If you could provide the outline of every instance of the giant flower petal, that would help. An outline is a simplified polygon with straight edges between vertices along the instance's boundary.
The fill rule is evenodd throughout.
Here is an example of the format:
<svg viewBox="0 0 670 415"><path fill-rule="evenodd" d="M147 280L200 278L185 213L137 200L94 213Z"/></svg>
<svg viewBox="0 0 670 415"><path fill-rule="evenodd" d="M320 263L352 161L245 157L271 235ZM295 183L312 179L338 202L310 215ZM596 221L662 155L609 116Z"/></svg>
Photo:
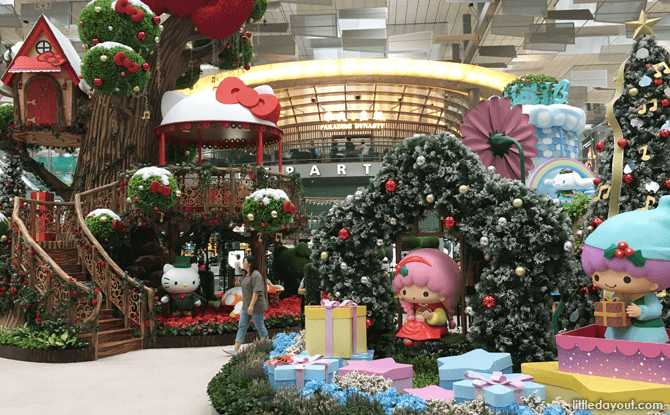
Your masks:
<svg viewBox="0 0 670 415"><path fill-rule="evenodd" d="M528 123L530 117L522 113L522 107L518 105L512 106L508 98L493 97L489 100L483 100L478 103L476 109L470 109L464 118L460 131L464 138L463 143L479 156L480 160L486 167L493 165L501 176L514 179L521 179L520 156L517 147L513 144L509 146L492 143L491 139L500 136L506 136L514 139L520 144L524 154L525 176L535 167L531 159L539 155L536 145L538 140L535 135L536 127Z"/></svg>

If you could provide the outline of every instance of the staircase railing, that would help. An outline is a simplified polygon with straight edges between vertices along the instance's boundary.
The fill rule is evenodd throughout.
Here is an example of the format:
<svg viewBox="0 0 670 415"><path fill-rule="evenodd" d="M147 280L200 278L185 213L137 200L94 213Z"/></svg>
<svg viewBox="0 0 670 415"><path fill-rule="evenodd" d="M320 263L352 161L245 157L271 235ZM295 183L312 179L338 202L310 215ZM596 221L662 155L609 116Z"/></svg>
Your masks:
<svg viewBox="0 0 670 415"><path fill-rule="evenodd" d="M28 200L16 197L12 217L15 230L12 240L12 257L14 266L18 271L27 273L29 284L42 294L51 293L47 299L47 312L52 312L56 305L69 301L72 294L65 285L72 282L70 277L50 256L41 245L47 248L65 248L72 244L72 234L75 228L74 203L64 203ZM90 295L76 297L73 307L68 310L68 324L75 325L97 321L102 303L102 293L93 293L97 303L93 307L90 301L91 287L74 280L78 290ZM92 348L97 349L97 328L91 329L92 335ZM49 241L35 242L35 238L42 239L52 239ZM63 283L56 283L56 277Z"/></svg>
<svg viewBox="0 0 670 415"><path fill-rule="evenodd" d="M119 212L124 210L125 203L119 203L118 181L80 194L76 194L74 205L78 227L80 231L80 243L78 247L78 252L80 259L97 285L105 295L105 308L109 309L113 303L124 315L124 327L128 327L133 323L137 324L143 339L145 336L148 313L153 307L152 289L141 285L122 270L108 254L84 223L85 217L90 210L104 208ZM147 302L142 301L142 293L146 294Z"/></svg>

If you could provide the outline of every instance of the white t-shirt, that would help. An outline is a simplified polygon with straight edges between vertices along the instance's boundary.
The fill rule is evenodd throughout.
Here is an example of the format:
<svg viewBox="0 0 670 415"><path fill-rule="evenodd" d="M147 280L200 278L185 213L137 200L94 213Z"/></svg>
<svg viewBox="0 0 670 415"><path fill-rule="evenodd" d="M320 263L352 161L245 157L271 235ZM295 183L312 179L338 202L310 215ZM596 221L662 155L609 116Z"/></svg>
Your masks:
<svg viewBox="0 0 670 415"><path fill-rule="evenodd" d="M367 156L369 153L369 147L367 145L363 144L361 146L361 155L363 156Z"/></svg>
<svg viewBox="0 0 670 415"><path fill-rule="evenodd" d="M235 274L236 276L240 276L243 274L242 271L242 262L241 260L237 260L234 262Z"/></svg>

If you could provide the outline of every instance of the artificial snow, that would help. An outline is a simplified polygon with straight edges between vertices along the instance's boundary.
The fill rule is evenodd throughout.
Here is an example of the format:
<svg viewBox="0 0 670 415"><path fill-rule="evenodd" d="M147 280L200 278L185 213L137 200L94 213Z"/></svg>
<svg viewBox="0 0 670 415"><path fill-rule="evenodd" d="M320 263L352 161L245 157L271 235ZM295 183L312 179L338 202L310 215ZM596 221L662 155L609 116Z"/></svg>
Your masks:
<svg viewBox="0 0 670 415"><path fill-rule="evenodd" d="M56 38L67 59L79 77L81 74L81 59L79 55L69 39L55 26L54 26L46 16L44 16L46 22Z"/></svg>
<svg viewBox="0 0 670 415"><path fill-rule="evenodd" d="M143 179L148 179L152 176L160 177L162 182L165 187L170 185L169 179L172 175L168 170L153 166L149 167L143 168L137 171L134 175L142 175Z"/></svg>
<svg viewBox="0 0 670 415"><path fill-rule="evenodd" d="M115 220L116 220L120 221L121 219L116 213L111 210L107 209L96 209L88 214L87 217L95 217L99 216L103 214L106 214L110 216Z"/></svg>
<svg viewBox="0 0 670 415"><path fill-rule="evenodd" d="M138 0L128 0L129 3L135 7L141 7L145 9L147 11L152 12L150 7ZM112 10L115 10L115 8L117 1L112 1L111 6Z"/></svg>
<svg viewBox="0 0 670 415"><path fill-rule="evenodd" d="M273 198L278 201L280 201L283 199L288 201L290 199L287 195L283 190L275 189L261 189L251 194L248 198L252 198L257 201L263 199L263 204L269 204L269 198ZM268 201L266 202L266 198Z"/></svg>
<svg viewBox="0 0 670 415"><path fill-rule="evenodd" d="M108 42L99 43L99 44L89 49L92 50L96 48L103 48L108 49L108 50L112 48L117 47L123 48L132 51L134 50L130 47L121 43L108 41Z"/></svg>

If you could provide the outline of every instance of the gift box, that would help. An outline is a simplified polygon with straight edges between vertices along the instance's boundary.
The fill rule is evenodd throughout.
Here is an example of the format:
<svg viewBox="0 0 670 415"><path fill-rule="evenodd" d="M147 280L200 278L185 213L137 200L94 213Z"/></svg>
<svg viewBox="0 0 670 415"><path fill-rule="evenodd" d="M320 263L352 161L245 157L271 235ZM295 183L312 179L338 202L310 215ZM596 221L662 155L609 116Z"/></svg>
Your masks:
<svg viewBox="0 0 670 415"><path fill-rule="evenodd" d="M322 300L321 306L305 306L305 339L306 351L311 355L320 355L350 359L354 354L366 353L367 347L366 307L346 300L341 303L336 301Z"/></svg>
<svg viewBox="0 0 670 415"><path fill-rule="evenodd" d="M626 313L626 307L631 303L624 301L620 301L616 298L605 297L602 301L596 302L594 303L595 309L594 313L595 315L595 321L596 325L606 327L623 327L631 325L631 319Z"/></svg>
<svg viewBox="0 0 670 415"><path fill-rule="evenodd" d="M365 352L352 355L351 358L347 359L343 358L333 357L331 358L338 360L339 366L341 368L347 365L349 361L372 361L374 358L374 350L369 350ZM309 356L309 354L305 351L300 354L300 356Z"/></svg>
<svg viewBox="0 0 670 415"><path fill-rule="evenodd" d="M453 393L456 403L461 403L473 400L481 396L492 411L503 411L504 407L516 403L523 406L522 397L530 397L535 392L537 392L537 397L544 401L545 399L545 389L543 385L532 382L534 378L528 375L520 374L511 374L505 375L500 372L496 372L491 374L468 371L463 376L467 379L453 383Z"/></svg>
<svg viewBox="0 0 670 415"><path fill-rule="evenodd" d="M404 364L396 363L393 358L387 358L371 361L358 361L350 360L346 366L339 369L339 375L344 375L352 372L355 370L362 374L381 376L385 378L393 381L392 386L396 388L401 394L406 389L412 388L413 384L413 366L410 364Z"/></svg>
<svg viewBox="0 0 670 415"><path fill-rule="evenodd" d="M512 360L509 353L490 353L482 349L476 349L462 355L439 358L437 358L440 382L439 386L445 389L452 390L454 382L463 381L463 373L470 370L480 373L489 373L500 372L504 374L512 374Z"/></svg>
<svg viewBox="0 0 670 415"><path fill-rule="evenodd" d="M405 393L414 395L419 397L428 403L432 400L436 400L453 401L453 392L450 390L446 390L438 386L434 385L430 385L423 388L413 389L406 389Z"/></svg>
<svg viewBox="0 0 670 415"><path fill-rule="evenodd" d="M286 388L295 386L301 389L305 384L311 380L324 380L331 383L333 374L338 372L339 366L337 359L328 359L318 355L316 356L293 356L289 364L272 360L266 363L266 367L269 380L274 389Z"/></svg>

